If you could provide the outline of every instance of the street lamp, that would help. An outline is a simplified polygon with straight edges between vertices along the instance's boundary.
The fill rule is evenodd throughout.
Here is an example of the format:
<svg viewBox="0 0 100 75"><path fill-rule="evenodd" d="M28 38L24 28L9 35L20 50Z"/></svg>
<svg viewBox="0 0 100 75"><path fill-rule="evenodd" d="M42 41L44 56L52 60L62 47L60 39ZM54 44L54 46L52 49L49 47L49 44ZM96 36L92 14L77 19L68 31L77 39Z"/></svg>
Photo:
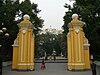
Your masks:
<svg viewBox="0 0 100 75"><path fill-rule="evenodd" d="M7 32L7 28L4 27L4 23L3 22L0 30L0 38L2 38L2 35L9 36L9 34ZM1 42L1 41L0 40L0 42Z"/></svg>
<svg viewBox="0 0 100 75"><path fill-rule="evenodd" d="M0 30L0 68L1 66L0 70L0 74L2 74L2 50L1 52L2 45L2 41L4 36L8 37L9 35L7 32L7 28L3 27L4 25L4 24L3 22Z"/></svg>
<svg viewBox="0 0 100 75"><path fill-rule="evenodd" d="M2 40L4 36L7 37L9 36L9 33L7 33L7 28L3 27L1 31L0 29L0 47L2 47L2 43L1 45L2 41Z"/></svg>

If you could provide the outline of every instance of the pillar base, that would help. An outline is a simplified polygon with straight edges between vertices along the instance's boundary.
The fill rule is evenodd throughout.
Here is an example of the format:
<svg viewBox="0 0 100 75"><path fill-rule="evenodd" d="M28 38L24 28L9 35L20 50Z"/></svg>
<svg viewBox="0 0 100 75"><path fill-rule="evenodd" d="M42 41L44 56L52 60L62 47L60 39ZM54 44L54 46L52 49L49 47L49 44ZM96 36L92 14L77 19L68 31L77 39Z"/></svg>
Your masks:
<svg viewBox="0 0 100 75"><path fill-rule="evenodd" d="M26 69L22 70L24 69L12 69L12 71L35 71L35 69L32 70L28 69L24 70Z"/></svg>
<svg viewBox="0 0 100 75"><path fill-rule="evenodd" d="M18 70L21 71L19 70L24 71L33 71L34 69L34 64L32 63L19 63L18 62L17 67L13 67L12 70Z"/></svg>
<svg viewBox="0 0 100 75"><path fill-rule="evenodd" d="M83 63L68 63L68 70L84 70L88 68L85 68L85 64Z"/></svg>

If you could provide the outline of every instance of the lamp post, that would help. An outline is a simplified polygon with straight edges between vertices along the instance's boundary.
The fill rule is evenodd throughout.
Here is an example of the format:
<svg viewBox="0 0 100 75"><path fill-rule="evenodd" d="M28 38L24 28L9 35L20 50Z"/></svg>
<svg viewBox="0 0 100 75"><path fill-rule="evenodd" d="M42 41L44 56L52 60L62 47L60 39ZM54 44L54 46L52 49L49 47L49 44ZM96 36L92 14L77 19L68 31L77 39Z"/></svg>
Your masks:
<svg viewBox="0 0 100 75"><path fill-rule="evenodd" d="M3 27L0 29L0 47L2 47L2 43L3 37L8 37L9 35L9 33L7 33L7 28ZM2 26L3 26L3 25L2 24Z"/></svg>
<svg viewBox="0 0 100 75"><path fill-rule="evenodd" d="M0 28L0 74L2 74L2 49L3 41L4 39L2 38L7 37L10 35L7 33L7 28L4 27L4 23L3 22Z"/></svg>

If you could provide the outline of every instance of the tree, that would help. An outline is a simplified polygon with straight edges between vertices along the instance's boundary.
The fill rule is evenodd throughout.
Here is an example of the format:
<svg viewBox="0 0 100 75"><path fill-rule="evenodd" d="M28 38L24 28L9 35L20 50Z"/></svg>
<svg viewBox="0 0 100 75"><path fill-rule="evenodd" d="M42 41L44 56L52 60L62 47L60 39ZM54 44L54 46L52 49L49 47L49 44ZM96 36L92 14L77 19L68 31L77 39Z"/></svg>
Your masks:
<svg viewBox="0 0 100 75"><path fill-rule="evenodd" d="M3 2L3 0L0 0L0 8L2 6Z"/></svg>
<svg viewBox="0 0 100 75"><path fill-rule="evenodd" d="M4 0L2 0L0 3L2 2L2 4L0 8L0 29L2 29L2 27L6 27L7 28L7 32L8 32L10 36L6 38L6 36L4 36L2 37L2 41L0 41L2 44L2 50L3 56L9 56L7 55L11 56L11 54L10 54L12 51L12 46L11 46L13 43L14 39L15 39L18 32L17 22L15 20L16 10L17 12L18 7L16 2L18 1Z"/></svg>
<svg viewBox="0 0 100 75"><path fill-rule="evenodd" d="M37 14L41 11L37 8L38 6L38 5L34 3L31 3L30 0L26 0L24 1L20 4L20 8L21 14L19 15L23 16L23 15L27 14L31 17L31 21L32 23L34 28L33 29L34 34L36 35L38 32L39 31L40 31L43 26L43 24L44 20L42 19L40 19L42 18L37 16Z"/></svg>
<svg viewBox="0 0 100 75"><path fill-rule="evenodd" d="M67 52L66 53L67 49L66 51L67 47L66 49L67 45L66 39L64 35L64 34L59 34L57 35L57 39L58 45L56 46L59 46L58 50L59 52L57 53L61 54L61 51L63 55L66 56Z"/></svg>
<svg viewBox="0 0 100 75"><path fill-rule="evenodd" d="M64 26L63 24L64 33L67 34L68 30L67 26L68 24L71 20L71 16L73 13L77 13L78 14L80 19L85 22L86 22L86 26L84 26L85 37L86 36L89 40L90 45L91 43L90 48L90 52L93 54L100 55L100 45L99 47L100 43L100 35L97 34L98 28L100 28L100 1L99 0L93 1L95 0L76 0L76 1L73 5L73 7L69 6L71 5L65 4L65 6L63 6L69 10L65 13L64 20Z"/></svg>
<svg viewBox="0 0 100 75"><path fill-rule="evenodd" d="M42 19L36 15L41 11L38 9L37 10L38 5L33 3L31 4L30 0L26 0L21 3L19 3L19 0L0 0L0 29L3 27L6 27L7 28L7 32L8 32L10 36L6 39L5 39L6 37L3 38L3 40L2 44L4 44L3 48L2 46L3 52L5 55L5 56L7 55L11 56L12 52L12 43L13 45L15 38L16 40L17 35L19 28L18 30L18 25L16 24L20 23L21 19L22 21L22 16L26 14L30 15L31 17L31 21L34 26L33 28L33 32L34 32L36 36L37 34L41 29L43 26L43 19ZM3 23L3 26L2 25Z"/></svg>
<svg viewBox="0 0 100 75"><path fill-rule="evenodd" d="M56 55L60 55L62 51L63 53L64 55L65 53L64 52L66 52L65 48L66 50L65 46L67 45L65 44L66 42L64 38L63 39L63 34L59 34L61 33L58 31L51 32L56 29L47 29L46 28L45 33L41 33L38 37L38 41L39 39L37 47L38 54L40 50L40 54L39 54L40 56L42 52L42 55L44 51L45 53L46 51L47 55L52 55L53 51L55 50L56 51ZM56 33L59 32L58 34ZM46 30L47 30L47 31L46 32ZM37 43L36 42L36 44L37 44ZM39 48L39 49L38 50L38 48Z"/></svg>

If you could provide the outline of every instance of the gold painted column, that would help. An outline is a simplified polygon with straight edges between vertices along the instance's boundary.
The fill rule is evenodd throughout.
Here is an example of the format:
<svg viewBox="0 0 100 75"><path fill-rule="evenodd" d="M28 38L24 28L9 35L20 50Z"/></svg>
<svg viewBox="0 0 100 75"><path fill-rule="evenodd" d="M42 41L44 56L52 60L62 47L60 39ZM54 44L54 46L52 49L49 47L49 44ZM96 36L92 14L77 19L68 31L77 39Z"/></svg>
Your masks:
<svg viewBox="0 0 100 75"><path fill-rule="evenodd" d="M87 40L83 31L83 28L82 28L84 24L85 23L79 20L78 19L78 15L77 14L73 14L72 16L73 20L69 23L68 28L69 26L69 31L67 35L67 40L68 54L68 70L79 70L90 69L90 62L89 51L89 47L90 43L89 45L87 41L86 43Z"/></svg>
<svg viewBox="0 0 100 75"><path fill-rule="evenodd" d="M30 17L28 15L24 15L24 19L19 25L19 32L17 37L15 41L14 40L13 49L13 56L12 69L19 70L34 70L34 37L32 29L32 23L28 20L30 20Z"/></svg>

